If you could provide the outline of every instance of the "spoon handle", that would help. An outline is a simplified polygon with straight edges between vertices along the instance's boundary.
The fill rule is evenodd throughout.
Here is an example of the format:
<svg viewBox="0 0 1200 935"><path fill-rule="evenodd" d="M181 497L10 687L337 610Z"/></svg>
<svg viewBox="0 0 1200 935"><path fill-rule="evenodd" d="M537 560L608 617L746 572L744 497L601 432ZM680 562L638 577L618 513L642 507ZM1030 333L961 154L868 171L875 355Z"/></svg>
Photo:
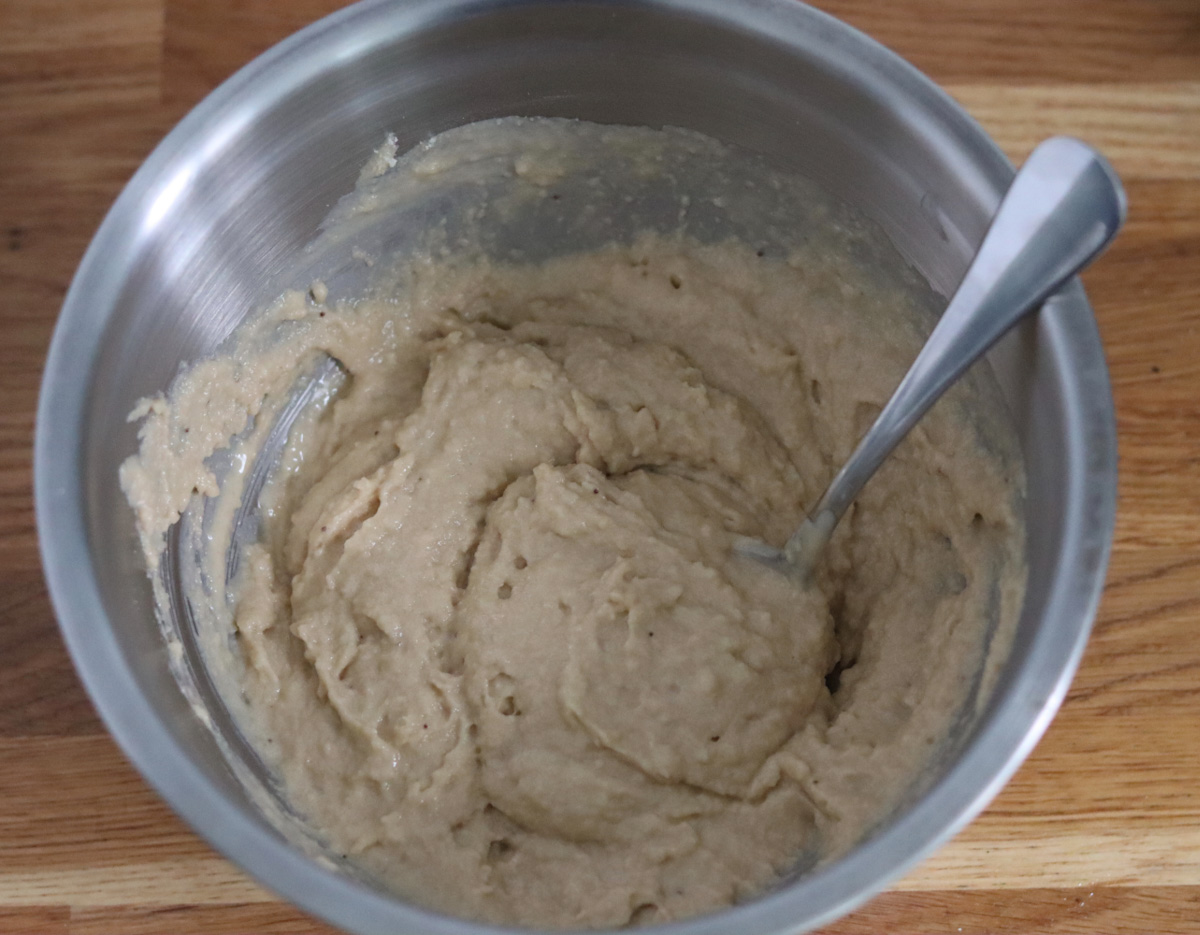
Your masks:
<svg viewBox="0 0 1200 935"><path fill-rule="evenodd" d="M934 331L893 395L809 516L832 530L867 481L902 438L952 383L1027 313L1037 307L1099 253L1116 234L1126 215L1126 198L1119 180L1104 158L1085 143L1068 137L1053 137L1040 144L1023 165L1001 203L980 248Z"/></svg>

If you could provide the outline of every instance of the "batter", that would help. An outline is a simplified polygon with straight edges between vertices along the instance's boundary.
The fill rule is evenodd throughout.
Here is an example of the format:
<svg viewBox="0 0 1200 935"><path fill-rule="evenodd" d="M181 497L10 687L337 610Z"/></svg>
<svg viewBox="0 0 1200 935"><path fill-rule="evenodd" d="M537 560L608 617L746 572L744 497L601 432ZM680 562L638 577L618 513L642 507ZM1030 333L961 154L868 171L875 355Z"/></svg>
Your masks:
<svg viewBox="0 0 1200 935"><path fill-rule="evenodd" d="M526 263L438 257L409 263L389 291L339 302L323 286L287 295L240 333L226 353L186 370L168 395L143 405L142 449L121 470L152 569L187 500L218 493L208 458L283 397L320 354L335 358L348 376L330 404L299 424L268 492L257 542L244 553L232 592L236 648L227 664L244 728L282 780L289 801L331 847L416 902L460 916L541 927L604 927L674 920L750 898L791 870L841 855L912 790L960 711L982 703L978 674L1019 611L1023 585L1020 460L982 390L963 385L934 409L871 482L834 535L814 585L806 589L733 552L738 534L782 544L861 435L915 354L932 297L910 279L869 275L839 232L773 257L740 243L650 232L631 242Z"/></svg>

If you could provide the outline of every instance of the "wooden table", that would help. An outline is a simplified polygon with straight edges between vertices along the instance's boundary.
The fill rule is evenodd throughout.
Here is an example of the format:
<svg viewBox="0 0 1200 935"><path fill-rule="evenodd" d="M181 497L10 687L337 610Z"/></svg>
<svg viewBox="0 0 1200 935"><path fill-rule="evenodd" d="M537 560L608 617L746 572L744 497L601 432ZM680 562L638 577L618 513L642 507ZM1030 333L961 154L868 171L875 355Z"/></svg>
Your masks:
<svg viewBox="0 0 1200 935"><path fill-rule="evenodd" d="M828 0L820 5L896 49L949 89L1017 160L1045 135L1063 131L1087 138L1108 153L1129 187L1130 223L1112 251L1085 277L1107 347L1116 398L1121 445L1120 511L1109 578L1094 636L1070 695L1044 741L988 811L934 857L827 933L1200 932L1200 2L1193 0ZM130 173L185 110L248 58L341 3L330 0L0 0L0 900L0 930L26 933L328 931L256 885L185 828L144 784L106 734L78 683L56 630L39 567L31 493L30 460L38 379L58 307L87 241Z"/></svg>

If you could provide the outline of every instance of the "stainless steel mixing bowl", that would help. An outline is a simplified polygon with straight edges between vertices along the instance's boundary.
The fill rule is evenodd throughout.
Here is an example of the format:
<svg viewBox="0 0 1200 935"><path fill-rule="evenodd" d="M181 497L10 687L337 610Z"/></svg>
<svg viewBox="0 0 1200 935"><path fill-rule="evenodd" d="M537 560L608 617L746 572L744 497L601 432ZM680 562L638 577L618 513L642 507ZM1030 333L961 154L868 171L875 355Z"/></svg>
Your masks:
<svg viewBox="0 0 1200 935"><path fill-rule="evenodd" d="M164 389L182 362L209 353L252 308L273 296L279 276L388 130L405 146L465 122L508 114L568 116L603 122L688 127L761 153L778 167L804 172L881 222L904 254L945 294L954 287L1013 169L974 121L923 76L862 34L793 0L410 0L362 3L315 24L262 56L213 93L164 140L122 193L88 250L65 302L46 367L37 422L35 481L43 559L59 621L80 675L112 733L145 777L200 834L268 886L332 923L360 932L467 933L486 928L422 911L335 872L286 843L253 805L171 672L116 468L137 444L126 415L139 397ZM1115 427L1107 373L1094 321L1080 285L1074 283L989 355L1023 444L1029 480L1029 586L1013 651L986 712L922 795L841 861L740 907L669 927L680 934L798 932L857 906L959 829L993 797L1042 734L1067 689L1094 615L1112 535L1115 494Z"/></svg>

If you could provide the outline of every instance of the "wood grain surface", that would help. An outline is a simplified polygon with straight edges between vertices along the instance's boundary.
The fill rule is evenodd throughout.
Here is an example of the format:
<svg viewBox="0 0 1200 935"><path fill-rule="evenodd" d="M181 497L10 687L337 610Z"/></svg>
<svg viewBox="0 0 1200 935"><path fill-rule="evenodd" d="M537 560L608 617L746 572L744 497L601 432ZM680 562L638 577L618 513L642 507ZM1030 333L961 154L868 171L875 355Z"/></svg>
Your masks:
<svg viewBox="0 0 1200 935"><path fill-rule="evenodd" d="M931 859L826 933L1200 932L1200 2L1196 0L828 0L818 4L888 44L949 89L1017 160L1053 131L1078 134L1104 147L1127 184L1132 208L1127 231L1085 279L1105 340L1117 404L1121 461L1120 509L1110 573L1095 632L1070 695L1041 745L986 813ZM188 831L145 785L109 739L77 680L56 630L39 566L32 505L30 463L38 380L57 311L77 262L106 209L144 156L189 107L237 67L285 35L341 5L335 0L0 0L0 933L330 931L265 891Z"/></svg>

